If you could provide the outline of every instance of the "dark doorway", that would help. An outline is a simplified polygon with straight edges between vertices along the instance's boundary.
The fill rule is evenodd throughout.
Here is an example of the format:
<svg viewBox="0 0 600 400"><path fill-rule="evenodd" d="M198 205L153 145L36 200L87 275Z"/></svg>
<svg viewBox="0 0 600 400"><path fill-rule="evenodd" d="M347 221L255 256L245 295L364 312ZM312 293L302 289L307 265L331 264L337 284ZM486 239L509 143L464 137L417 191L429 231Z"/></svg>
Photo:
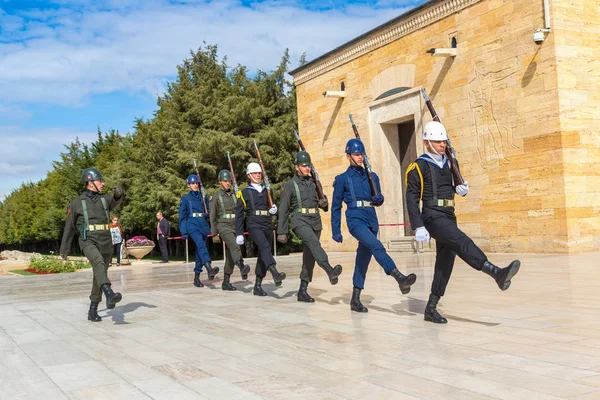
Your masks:
<svg viewBox="0 0 600 400"><path fill-rule="evenodd" d="M409 223L409 217L406 205L406 183L405 176L408 166L417 158L417 153L415 131L415 124L413 119L409 121L398 124L399 146L401 173L402 196L403 204L404 222ZM404 227L405 236L414 236L414 232L409 225Z"/></svg>

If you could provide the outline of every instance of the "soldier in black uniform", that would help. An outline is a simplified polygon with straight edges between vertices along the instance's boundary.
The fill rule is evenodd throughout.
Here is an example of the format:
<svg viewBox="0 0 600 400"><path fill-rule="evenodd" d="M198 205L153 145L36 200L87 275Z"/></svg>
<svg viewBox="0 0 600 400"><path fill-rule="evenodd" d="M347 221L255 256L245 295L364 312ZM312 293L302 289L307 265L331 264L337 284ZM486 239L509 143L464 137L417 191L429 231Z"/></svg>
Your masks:
<svg viewBox="0 0 600 400"><path fill-rule="evenodd" d="M224 279L222 283L222 289L229 291L237 290L229 281L235 265L239 267L242 279L246 280L250 269L249 265L244 264L241 251L236 242L235 223L235 214L237 201L236 194L231 189L231 172L227 170L221 170L218 175L218 179L220 183L220 187L210 200L210 217L211 233L213 237L213 242L217 243L223 240L226 248L224 272Z"/></svg>
<svg viewBox="0 0 600 400"><path fill-rule="evenodd" d="M456 254L475 270L482 271L493 278L501 290L507 290L511 283L511 278L519 271L520 263L517 259L505 268L499 268L488 261L487 257L466 234L458 228L454 211L454 192L464 197L468 192L468 182L455 186L445 152L448 138L444 127L440 122L432 121L425 126L423 134L424 145L427 151L408 167L406 175L407 183L406 197L411 226L416 232L417 242L427 241L432 237L436 239L436 259L434 276L431 291L424 315L424 320L436 323L447 323L447 319L440 315L436 308L439 300L444 294L452 272ZM422 210L418 209L421 199L423 204Z"/></svg>
<svg viewBox="0 0 600 400"><path fill-rule="evenodd" d="M259 296L264 296L268 294L261 288L262 281L268 269L271 273L276 286L280 286L287 275L276 270L276 262L272 254L271 244L273 240L273 227L272 216L278 212L275 204L269 209L266 188L260 184L262 177L262 168L256 163L250 163L247 168L247 175L251 183L237 194L237 202L235 222L236 242L239 246L244 244L244 225L247 226L249 237L258 246L258 256L255 270L256 278L253 294Z"/></svg>
<svg viewBox="0 0 600 400"><path fill-rule="evenodd" d="M288 216L291 215L292 229L295 234L303 240L303 262L300 277L301 281L297 300L304 302L312 302L316 301L307 292L307 288L312 279L315 262L326 272L332 285L337 284L339 276L342 272L342 265L337 265L333 268L329 263L328 258L319 241L322 229L322 224L319 209L328 211L328 203L327 198L319 200L317 190L311 176L311 159L309 153L305 151L301 151L296 154L294 161L297 174L284 185L279 206L279 217L277 233L277 240L285 244L288 240Z"/></svg>
<svg viewBox="0 0 600 400"><path fill-rule="evenodd" d="M109 224L110 220L109 216L122 196L122 189L118 187L113 188L113 196L100 194L104 186L104 179L99 170L95 168L85 168L82 175L82 181L86 183L86 189L80 196L69 203L67 209L67 218L60 248L60 255L66 260L68 256L76 230L79 234L79 245L84 254L92 265L93 271L93 279L90 297L91 301L87 320L95 322L101 321L101 317L97 314L98 306L102 299L102 292L104 292L107 302L107 308L114 308L117 303L121 301L122 295L111 290L111 283L107 275L107 269L112 259L113 247Z"/></svg>

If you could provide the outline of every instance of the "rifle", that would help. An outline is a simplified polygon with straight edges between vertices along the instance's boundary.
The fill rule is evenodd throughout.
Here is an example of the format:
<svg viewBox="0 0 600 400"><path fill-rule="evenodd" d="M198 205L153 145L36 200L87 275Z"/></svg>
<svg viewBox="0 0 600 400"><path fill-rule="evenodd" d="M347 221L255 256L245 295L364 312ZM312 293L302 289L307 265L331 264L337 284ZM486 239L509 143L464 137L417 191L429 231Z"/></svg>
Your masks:
<svg viewBox="0 0 600 400"><path fill-rule="evenodd" d="M237 196L238 188L238 187L234 171L232 163L230 156L230 152L227 152L227 156L230 170L232 178L233 188L234 186L234 192Z"/></svg>
<svg viewBox="0 0 600 400"><path fill-rule="evenodd" d="M322 200L327 198L323 192L322 187L320 183L319 176L314 166L315 165L311 163L311 175L312 179L315 184L318 197L321 201ZM301 139L300 139L297 129L296 131L295 129L294 134L299 145L302 151L306 151L305 147Z"/></svg>
<svg viewBox="0 0 600 400"><path fill-rule="evenodd" d="M204 187L203 186L198 169L196 160L194 159L193 161L196 174L198 178L199 184L199 188L202 201L203 208L203 212L206 214L208 213L208 209L206 204Z"/></svg>
<svg viewBox="0 0 600 400"><path fill-rule="evenodd" d="M464 180L461 174L458 164L456 156L456 150L452 147L450 139L447 140L447 145L445 150L445 154L448 158L450 162L451 173L452 173L455 185L464 184ZM423 96L425 100L426 105L430 112L434 121L441 122L439 117L433 106L431 101L426 93L426 89L422 87L421 91Z"/></svg>
<svg viewBox="0 0 600 400"><path fill-rule="evenodd" d="M371 190L372 195L374 196L378 194L377 190L372 177L372 169L365 150L364 157L364 165L367 172L367 176L368 180ZM361 140L360 135L351 115L353 114L349 114L349 118L356 138Z"/></svg>
<svg viewBox="0 0 600 400"><path fill-rule="evenodd" d="M256 140L254 140L254 145L257 156L258 159L262 170L264 180L267 193L267 197L269 208L272 208L274 203L273 202L271 195L270 183L269 182L264 165L258 146Z"/></svg>

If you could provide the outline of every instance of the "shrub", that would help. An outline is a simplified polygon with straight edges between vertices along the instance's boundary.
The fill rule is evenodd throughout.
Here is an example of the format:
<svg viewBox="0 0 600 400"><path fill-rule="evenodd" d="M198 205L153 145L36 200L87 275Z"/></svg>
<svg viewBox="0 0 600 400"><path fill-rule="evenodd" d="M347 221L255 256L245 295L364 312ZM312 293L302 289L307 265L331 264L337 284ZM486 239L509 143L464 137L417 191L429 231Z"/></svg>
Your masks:
<svg viewBox="0 0 600 400"><path fill-rule="evenodd" d="M134 237L126 241L126 246L129 247L152 246L156 245L153 241L144 236L134 236Z"/></svg>
<svg viewBox="0 0 600 400"><path fill-rule="evenodd" d="M34 256L31 260L30 265L28 269L35 271L37 273L54 273L73 272L80 269L92 268L90 262L76 261L65 261L55 256Z"/></svg>

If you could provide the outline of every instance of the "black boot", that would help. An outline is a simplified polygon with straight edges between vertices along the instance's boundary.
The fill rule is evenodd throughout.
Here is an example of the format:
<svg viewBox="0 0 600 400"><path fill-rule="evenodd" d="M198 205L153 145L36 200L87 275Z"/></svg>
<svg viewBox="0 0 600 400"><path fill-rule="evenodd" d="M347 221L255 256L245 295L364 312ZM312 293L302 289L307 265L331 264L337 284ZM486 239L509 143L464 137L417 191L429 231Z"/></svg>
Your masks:
<svg viewBox="0 0 600 400"><path fill-rule="evenodd" d="M449 321L439 313L436 308L440 297L434 294L430 294L428 303L427 303L424 314L424 320L432 322L438 324L445 324Z"/></svg>
<svg viewBox="0 0 600 400"><path fill-rule="evenodd" d="M88 313L88 320L94 322L98 322L102 320L102 318L98 315L97 311L99 303L95 302L90 302L90 307Z"/></svg>
<svg viewBox="0 0 600 400"><path fill-rule="evenodd" d="M353 291L352 298L350 303L351 307L351 310L354 311L363 313L364 312L368 312L368 309L361 303L360 298L360 294L362 290L362 289L355 287L353 287Z"/></svg>
<svg viewBox="0 0 600 400"><path fill-rule="evenodd" d="M235 291L238 289L230 283L230 278L231 274L224 274L224 278L222 284L222 290L231 291Z"/></svg>
<svg viewBox="0 0 600 400"><path fill-rule="evenodd" d="M276 286L278 286L278 287L282 285L282 281L286 278L286 274L283 272L279 272L276 268L276 264L272 264L272 265L268 267L268 269L271 273Z"/></svg>
<svg viewBox="0 0 600 400"><path fill-rule="evenodd" d="M111 289L111 285L109 284L104 284L100 287L103 291L107 301L107 307L110 307L115 305L122 300L122 296L121 293L116 293Z"/></svg>
<svg viewBox="0 0 600 400"><path fill-rule="evenodd" d="M331 284L334 285L338 283L338 277L341 275L342 271L342 266L338 264L334 267L333 267L328 263L326 263L323 268L327 274L329 278Z"/></svg>
<svg viewBox="0 0 600 400"><path fill-rule="evenodd" d="M253 294L259 296L267 296L267 293L263 290L261 286L262 282L262 278L256 277L255 286L254 284Z"/></svg>
<svg viewBox="0 0 600 400"><path fill-rule="evenodd" d="M315 302L315 299L310 296L307 291L308 283L307 281L301 280L300 286L297 297L297 300L301 302L308 302L310 303Z"/></svg>
<svg viewBox="0 0 600 400"><path fill-rule="evenodd" d="M200 280L200 275L199 273L195 273L194 280L193 282L194 286L199 287L204 287L204 286Z"/></svg>
<svg viewBox="0 0 600 400"><path fill-rule="evenodd" d="M411 291L411 287L416 281L416 274L410 274L407 276L403 275L397 268L394 268L390 275L395 278L398 283L400 289L402 294L407 294Z"/></svg>
<svg viewBox="0 0 600 400"><path fill-rule="evenodd" d="M496 282L499 288L503 291L507 290L511 284L511 278L519 271L520 265L520 261L515 259L509 266L504 268L500 268L494 265L488 261L485 261L482 268L482 271L493 278Z"/></svg>
<svg viewBox="0 0 600 400"><path fill-rule="evenodd" d="M239 262L238 260L237 266L239 267L241 275L241 277L243 280L247 280L248 276L248 274L250 271L250 266L244 263L243 259L242 258Z"/></svg>
<svg viewBox="0 0 600 400"><path fill-rule="evenodd" d="M204 266L206 269L208 274L208 278L209 280L213 280L218 273L219 271L219 267L211 267L211 262L208 262L204 264Z"/></svg>
<svg viewBox="0 0 600 400"><path fill-rule="evenodd" d="M114 309L116 305L114 304L109 304L107 300L107 303L106 308L109 309Z"/></svg>

